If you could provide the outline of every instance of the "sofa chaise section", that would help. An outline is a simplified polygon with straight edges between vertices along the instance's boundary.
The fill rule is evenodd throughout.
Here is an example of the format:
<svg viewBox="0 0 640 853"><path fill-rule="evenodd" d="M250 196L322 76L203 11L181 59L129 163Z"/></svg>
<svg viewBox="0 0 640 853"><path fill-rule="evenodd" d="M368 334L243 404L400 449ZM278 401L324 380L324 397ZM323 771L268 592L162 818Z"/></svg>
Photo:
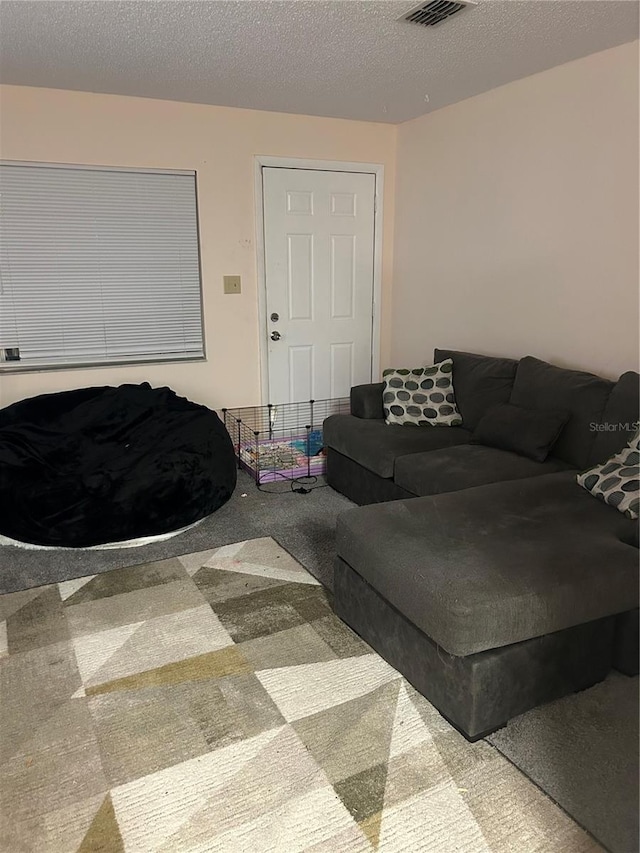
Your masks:
<svg viewBox="0 0 640 853"><path fill-rule="evenodd" d="M616 615L632 608L637 596L638 551L629 543L635 524L577 487L573 474L561 473L347 511L338 518L335 605L337 614L398 669L467 737L474 739L504 724L510 717L542 702L601 681L611 667Z"/></svg>
<svg viewBox="0 0 640 853"><path fill-rule="evenodd" d="M460 656L500 647L627 610L638 576L638 552L624 541L635 523L578 487L572 474L560 473L524 480L352 510L340 514L337 525L337 553L396 608L449 653Z"/></svg>

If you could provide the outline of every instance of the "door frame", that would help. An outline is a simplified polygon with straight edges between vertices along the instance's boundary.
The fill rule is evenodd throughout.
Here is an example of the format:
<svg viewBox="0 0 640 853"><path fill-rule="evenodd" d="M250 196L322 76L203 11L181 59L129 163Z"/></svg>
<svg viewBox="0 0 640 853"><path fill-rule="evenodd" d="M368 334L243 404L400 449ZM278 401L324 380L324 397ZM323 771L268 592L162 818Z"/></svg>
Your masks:
<svg viewBox="0 0 640 853"><path fill-rule="evenodd" d="M371 381L375 383L380 371L381 302L382 286L383 209L384 166L380 164L336 161L254 155L257 278L260 372L260 392L262 405L269 403L269 385L268 364L265 247L264 218L264 199L262 173L263 167L324 171L351 172L373 174L375 179L374 200L374 246L373 269L372 334Z"/></svg>

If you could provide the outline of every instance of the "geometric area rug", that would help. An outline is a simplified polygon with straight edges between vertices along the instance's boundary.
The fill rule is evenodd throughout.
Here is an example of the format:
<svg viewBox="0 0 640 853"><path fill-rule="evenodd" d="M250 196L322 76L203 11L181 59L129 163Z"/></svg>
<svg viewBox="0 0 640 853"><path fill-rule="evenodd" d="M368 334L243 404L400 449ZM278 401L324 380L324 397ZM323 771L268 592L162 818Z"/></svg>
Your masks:
<svg viewBox="0 0 640 853"><path fill-rule="evenodd" d="M0 850L16 853L191 851L225 853L420 853L490 853L579 853L602 849L573 820L487 742L468 743L401 676L334 615L328 592L272 539L265 538L0 596Z"/></svg>

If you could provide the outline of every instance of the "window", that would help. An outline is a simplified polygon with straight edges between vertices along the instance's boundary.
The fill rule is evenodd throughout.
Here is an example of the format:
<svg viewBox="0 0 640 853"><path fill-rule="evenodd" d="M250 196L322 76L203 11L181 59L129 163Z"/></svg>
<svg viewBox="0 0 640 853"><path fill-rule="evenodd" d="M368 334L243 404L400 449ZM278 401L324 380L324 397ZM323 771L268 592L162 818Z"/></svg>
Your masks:
<svg viewBox="0 0 640 853"><path fill-rule="evenodd" d="M196 189L194 172L173 172L14 163L0 164L0 369L56 367L148 361L175 361L204 358Z"/></svg>

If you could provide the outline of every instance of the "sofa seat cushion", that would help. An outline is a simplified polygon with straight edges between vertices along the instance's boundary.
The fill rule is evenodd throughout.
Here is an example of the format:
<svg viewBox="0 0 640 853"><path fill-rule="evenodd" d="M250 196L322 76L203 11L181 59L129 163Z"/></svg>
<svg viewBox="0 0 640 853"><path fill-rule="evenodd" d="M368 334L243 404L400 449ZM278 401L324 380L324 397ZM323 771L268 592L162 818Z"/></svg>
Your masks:
<svg viewBox="0 0 640 853"><path fill-rule="evenodd" d="M332 415L323 422L324 445L329 447L348 457L369 470L385 478L393 477L395 459L399 456L467 443L470 439L471 433L462 427L451 427L388 425L383 420L363 419L348 415Z"/></svg>
<svg viewBox="0 0 640 853"><path fill-rule="evenodd" d="M337 549L339 556L412 623L451 654L463 656L511 644L632 609L637 603L637 550L624 542L634 523L609 506L595 500L575 483L575 473L564 472L528 479L497 483L457 492L359 508L341 513L337 523Z"/></svg>
<svg viewBox="0 0 640 853"><path fill-rule="evenodd" d="M480 445L469 444L457 447L399 457L395 463L394 479L397 485L416 495L424 496L456 491L482 485L570 470L569 464L551 456L541 463L512 452Z"/></svg>

